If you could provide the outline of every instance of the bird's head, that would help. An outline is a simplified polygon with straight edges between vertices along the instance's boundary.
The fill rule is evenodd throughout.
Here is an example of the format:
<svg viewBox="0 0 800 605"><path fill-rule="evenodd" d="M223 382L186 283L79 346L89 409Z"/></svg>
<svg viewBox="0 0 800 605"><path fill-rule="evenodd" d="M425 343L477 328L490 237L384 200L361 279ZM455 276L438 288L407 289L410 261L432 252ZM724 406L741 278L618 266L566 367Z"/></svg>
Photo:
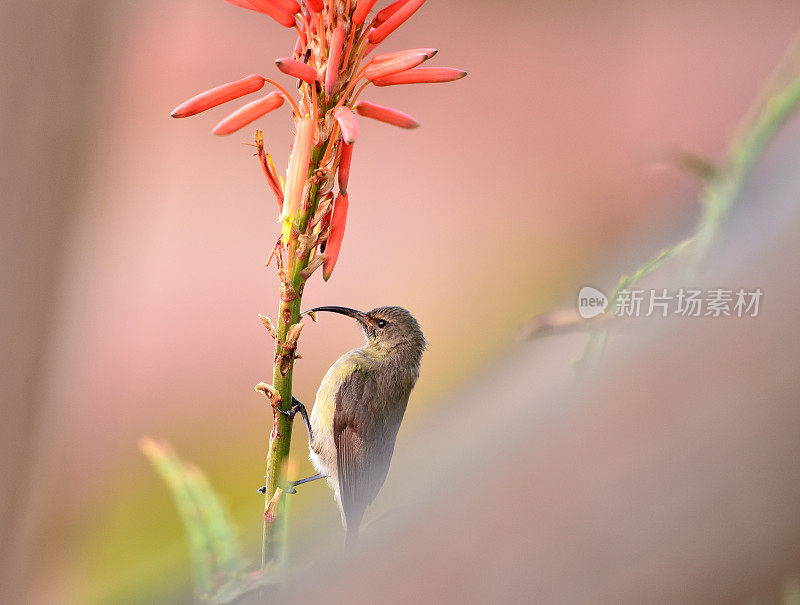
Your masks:
<svg viewBox="0 0 800 605"><path fill-rule="evenodd" d="M313 308L305 313L324 311L342 314L358 320L368 344L388 352L400 352L420 356L426 347L426 341L417 321L409 311L401 307L391 306L379 307L367 312L358 311L347 307L329 306Z"/></svg>

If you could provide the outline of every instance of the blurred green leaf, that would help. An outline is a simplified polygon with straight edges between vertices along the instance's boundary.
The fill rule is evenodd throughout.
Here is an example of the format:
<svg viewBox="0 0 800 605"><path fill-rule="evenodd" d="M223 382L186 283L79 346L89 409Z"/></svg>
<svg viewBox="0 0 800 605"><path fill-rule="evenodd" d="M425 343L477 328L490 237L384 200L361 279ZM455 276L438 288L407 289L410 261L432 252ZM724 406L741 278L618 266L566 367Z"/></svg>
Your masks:
<svg viewBox="0 0 800 605"><path fill-rule="evenodd" d="M207 598L225 584L235 581L241 574L243 565L234 527L227 510L203 473L196 467L180 460L169 445L147 438L142 438L139 443L140 448L170 489L187 534L193 565L194 578L197 595L202 598Z"/></svg>
<svg viewBox="0 0 800 605"><path fill-rule="evenodd" d="M674 245L664 249L629 275L622 275L606 307L606 313L613 313L621 291L636 285L644 278L653 273L669 260L690 251L693 257L689 272L694 272L705 257L717 237L722 225L739 199L746 179L768 145L777 133L800 108L800 36L797 36L772 76L759 93L749 112L742 120L739 129L731 142L726 165L711 169L711 164L702 161L705 184L700 200L702 214L696 233ZM608 328L592 330L581 356L573 363L578 371L584 371L594 365L602 355L608 339ZM699 172L695 165L691 172Z"/></svg>

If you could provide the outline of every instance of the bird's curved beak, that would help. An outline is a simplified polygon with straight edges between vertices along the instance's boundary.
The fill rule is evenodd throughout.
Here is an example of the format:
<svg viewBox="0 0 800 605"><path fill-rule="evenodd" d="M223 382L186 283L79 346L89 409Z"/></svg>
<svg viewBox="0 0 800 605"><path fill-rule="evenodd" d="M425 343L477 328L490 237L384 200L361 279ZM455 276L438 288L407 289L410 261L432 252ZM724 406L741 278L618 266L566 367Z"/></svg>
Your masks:
<svg viewBox="0 0 800 605"><path fill-rule="evenodd" d="M341 314L355 319L364 325L368 325L368 318L366 313L350 308L338 306L322 306L307 310L303 313L304 315L312 312L316 312L325 311Z"/></svg>

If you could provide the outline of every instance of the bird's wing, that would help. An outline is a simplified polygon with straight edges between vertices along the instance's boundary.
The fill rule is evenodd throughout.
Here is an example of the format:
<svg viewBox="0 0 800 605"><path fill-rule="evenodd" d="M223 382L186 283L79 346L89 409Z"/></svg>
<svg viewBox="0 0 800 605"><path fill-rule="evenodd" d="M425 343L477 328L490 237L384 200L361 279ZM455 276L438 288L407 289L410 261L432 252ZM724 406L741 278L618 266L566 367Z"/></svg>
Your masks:
<svg viewBox="0 0 800 605"><path fill-rule="evenodd" d="M340 499L349 534L357 531L366 508L375 498L387 475L396 433L387 431L385 419L376 417L377 381L368 373L358 369L349 376L338 391L334 415L334 441L336 446Z"/></svg>

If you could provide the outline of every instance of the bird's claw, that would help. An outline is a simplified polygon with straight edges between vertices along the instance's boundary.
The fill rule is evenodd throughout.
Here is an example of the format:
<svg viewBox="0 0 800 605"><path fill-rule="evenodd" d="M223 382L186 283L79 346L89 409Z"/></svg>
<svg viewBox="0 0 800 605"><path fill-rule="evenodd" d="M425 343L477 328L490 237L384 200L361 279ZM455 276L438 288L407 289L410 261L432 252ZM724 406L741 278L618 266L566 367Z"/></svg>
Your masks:
<svg viewBox="0 0 800 605"><path fill-rule="evenodd" d="M283 488L283 492L287 494L296 494L297 492L293 483L289 483L288 486ZM263 486L257 489L257 493L264 495L266 492L267 486Z"/></svg>
<svg viewBox="0 0 800 605"><path fill-rule="evenodd" d="M289 482L284 486L282 486L283 492L287 494L297 494L296 486L313 481L320 479L327 478L327 476L321 473L317 473L317 474L306 478L293 481ZM266 494L266 486L263 486L256 491L261 494Z"/></svg>
<svg viewBox="0 0 800 605"><path fill-rule="evenodd" d="M285 410L276 405L275 408L278 412L286 416L292 421L294 417L299 410L299 408L296 404L289 409Z"/></svg>
<svg viewBox="0 0 800 605"><path fill-rule="evenodd" d="M285 410L276 405L274 407L278 412L286 416L291 420L293 420L294 416L299 412L302 417L308 433L310 443L313 439L313 433L307 411L305 407L297 398L293 396L292 399L293 404L291 408Z"/></svg>

